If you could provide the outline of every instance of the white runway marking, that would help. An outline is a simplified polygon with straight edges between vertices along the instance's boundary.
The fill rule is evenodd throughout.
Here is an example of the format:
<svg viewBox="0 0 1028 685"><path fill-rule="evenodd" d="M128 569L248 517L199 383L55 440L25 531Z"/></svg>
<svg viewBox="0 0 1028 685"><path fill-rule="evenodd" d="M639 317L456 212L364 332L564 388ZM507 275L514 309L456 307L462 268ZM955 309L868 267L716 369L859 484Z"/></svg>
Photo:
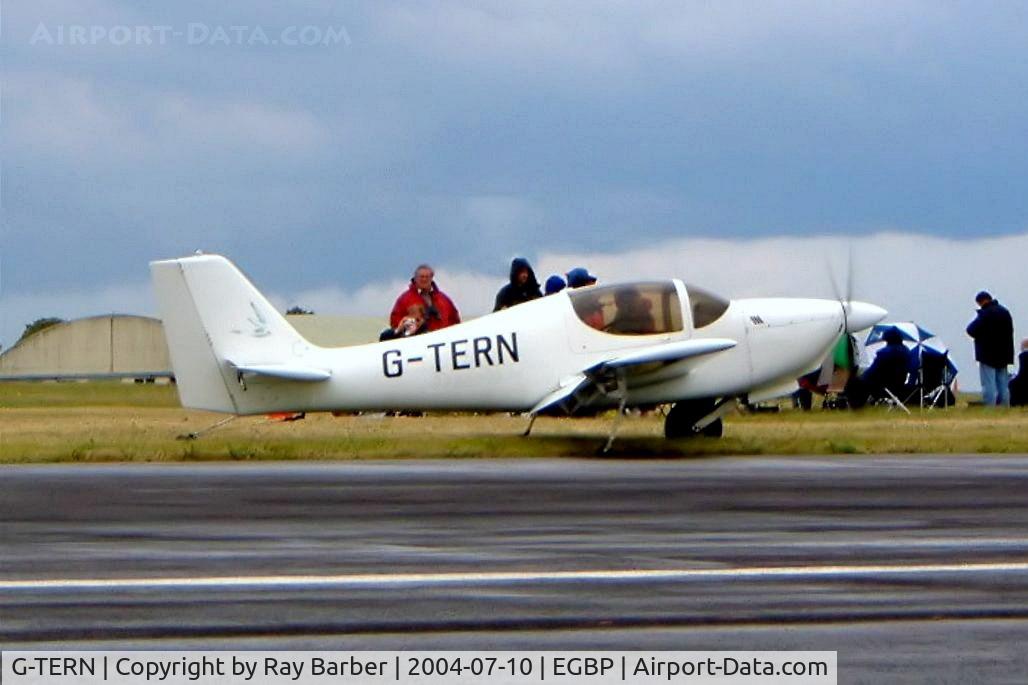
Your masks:
<svg viewBox="0 0 1028 685"><path fill-rule="evenodd" d="M1028 573L1028 562L1003 563L839 566L747 567L720 569L613 570L418 573L392 574L226 576L170 578L89 578L0 580L0 592L95 590L99 591L221 589L265 589L288 588L309 589L405 586L478 585L590 581L613 582L717 580L805 579L835 579L908 576L926 574Z"/></svg>

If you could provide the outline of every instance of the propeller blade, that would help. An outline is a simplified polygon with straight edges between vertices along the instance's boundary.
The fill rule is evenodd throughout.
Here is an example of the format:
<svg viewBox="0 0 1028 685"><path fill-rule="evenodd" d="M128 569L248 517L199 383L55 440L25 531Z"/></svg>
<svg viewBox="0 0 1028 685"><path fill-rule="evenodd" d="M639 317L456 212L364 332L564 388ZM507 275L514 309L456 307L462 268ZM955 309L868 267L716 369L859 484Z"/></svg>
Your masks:
<svg viewBox="0 0 1028 685"><path fill-rule="evenodd" d="M840 304L843 321L843 331L850 331L849 319L851 314L854 285L853 251L851 243L847 246L846 267L846 271L844 283L845 287L845 291L841 292L835 277L835 273L830 260L826 259L827 264L834 297Z"/></svg>
<svg viewBox="0 0 1028 685"><path fill-rule="evenodd" d="M854 274L853 251L852 243L849 243L847 250L847 273L845 297L845 301L848 303L852 301L854 288Z"/></svg>
<svg viewBox="0 0 1028 685"><path fill-rule="evenodd" d="M831 261L828 257L825 257L825 265L827 273L832 290L833 299L841 301L842 299L838 283L837 283L835 275L835 270Z"/></svg>

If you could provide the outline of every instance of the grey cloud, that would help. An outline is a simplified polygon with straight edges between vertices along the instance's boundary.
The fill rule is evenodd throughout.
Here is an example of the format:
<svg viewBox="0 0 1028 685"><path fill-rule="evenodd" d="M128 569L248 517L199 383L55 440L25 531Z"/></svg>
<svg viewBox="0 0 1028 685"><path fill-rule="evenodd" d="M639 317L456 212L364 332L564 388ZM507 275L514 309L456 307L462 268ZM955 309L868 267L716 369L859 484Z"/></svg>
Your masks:
<svg viewBox="0 0 1028 685"><path fill-rule="evenodd" d="M1022 233L1028 225L1026 112L1023 8L908 2L881 4L800 2L484 3L164 3L148 5L90 1L5 4L5 228L1 238L6 292L17 294L80 287L85 291L141 278L147 260L202 249L227 252L284 290L316 289L330 279L349 289L405 272L424 258L457 272L508 261L511 254L546 254L607 246L615 250L687 236L857 235L884 228L950 237ZM27 40L39 23L264 25L270 32L289 24L345 25L352 42L331 48L291 49L269 46L31 46Z"/></svg>

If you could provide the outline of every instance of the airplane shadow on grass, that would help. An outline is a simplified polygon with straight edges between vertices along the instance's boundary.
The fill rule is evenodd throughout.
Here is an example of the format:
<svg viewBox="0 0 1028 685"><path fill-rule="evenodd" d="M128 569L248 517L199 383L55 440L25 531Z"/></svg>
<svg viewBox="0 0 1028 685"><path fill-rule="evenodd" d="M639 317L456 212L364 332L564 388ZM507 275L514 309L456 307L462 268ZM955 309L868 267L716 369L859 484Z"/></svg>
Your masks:
<svg viewBox="0 0 1028 685"><path fill-rule="evenodd" d="M641 438L631 437L617 438L609 450L603 451L607 436L598 434L594 436L547 436L531 437L532 453L541 454L548 453L558 457L591 458L618 460L648 460L697 458L760 453L760 448L736 440L699 437L677 440L667 440L663 438Z"/></svg>

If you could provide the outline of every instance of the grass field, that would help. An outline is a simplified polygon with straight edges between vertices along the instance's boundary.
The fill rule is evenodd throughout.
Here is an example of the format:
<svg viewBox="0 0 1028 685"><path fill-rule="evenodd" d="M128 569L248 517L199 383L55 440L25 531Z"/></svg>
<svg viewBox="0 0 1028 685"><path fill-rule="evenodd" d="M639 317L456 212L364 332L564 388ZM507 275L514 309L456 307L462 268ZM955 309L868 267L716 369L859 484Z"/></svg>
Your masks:
<svg viewBox="0 0 1028 685"><path fill-rule="evenodd" d="M173 386L94 382L86 383L0 383L0 463L61 462L333 459L545 457L595 457L613 420L611 415L594 419L539 419L530 438L521 438L527 419L505 415L437 415L418 418L402 417L313 415L296 422L271 421L264 417L242 417L196 440L178 440L176 436L200 430L225 417L221 415L180 409ZM876 409L857 412L820 410L728 415L723 439L696 438L668 443L662 437L662 416L655 414L625 419L610 456L622 458L680 458L730 454L810 454L1028 452L1028 410L989 410L967 406L908 415Z"/></svg>

